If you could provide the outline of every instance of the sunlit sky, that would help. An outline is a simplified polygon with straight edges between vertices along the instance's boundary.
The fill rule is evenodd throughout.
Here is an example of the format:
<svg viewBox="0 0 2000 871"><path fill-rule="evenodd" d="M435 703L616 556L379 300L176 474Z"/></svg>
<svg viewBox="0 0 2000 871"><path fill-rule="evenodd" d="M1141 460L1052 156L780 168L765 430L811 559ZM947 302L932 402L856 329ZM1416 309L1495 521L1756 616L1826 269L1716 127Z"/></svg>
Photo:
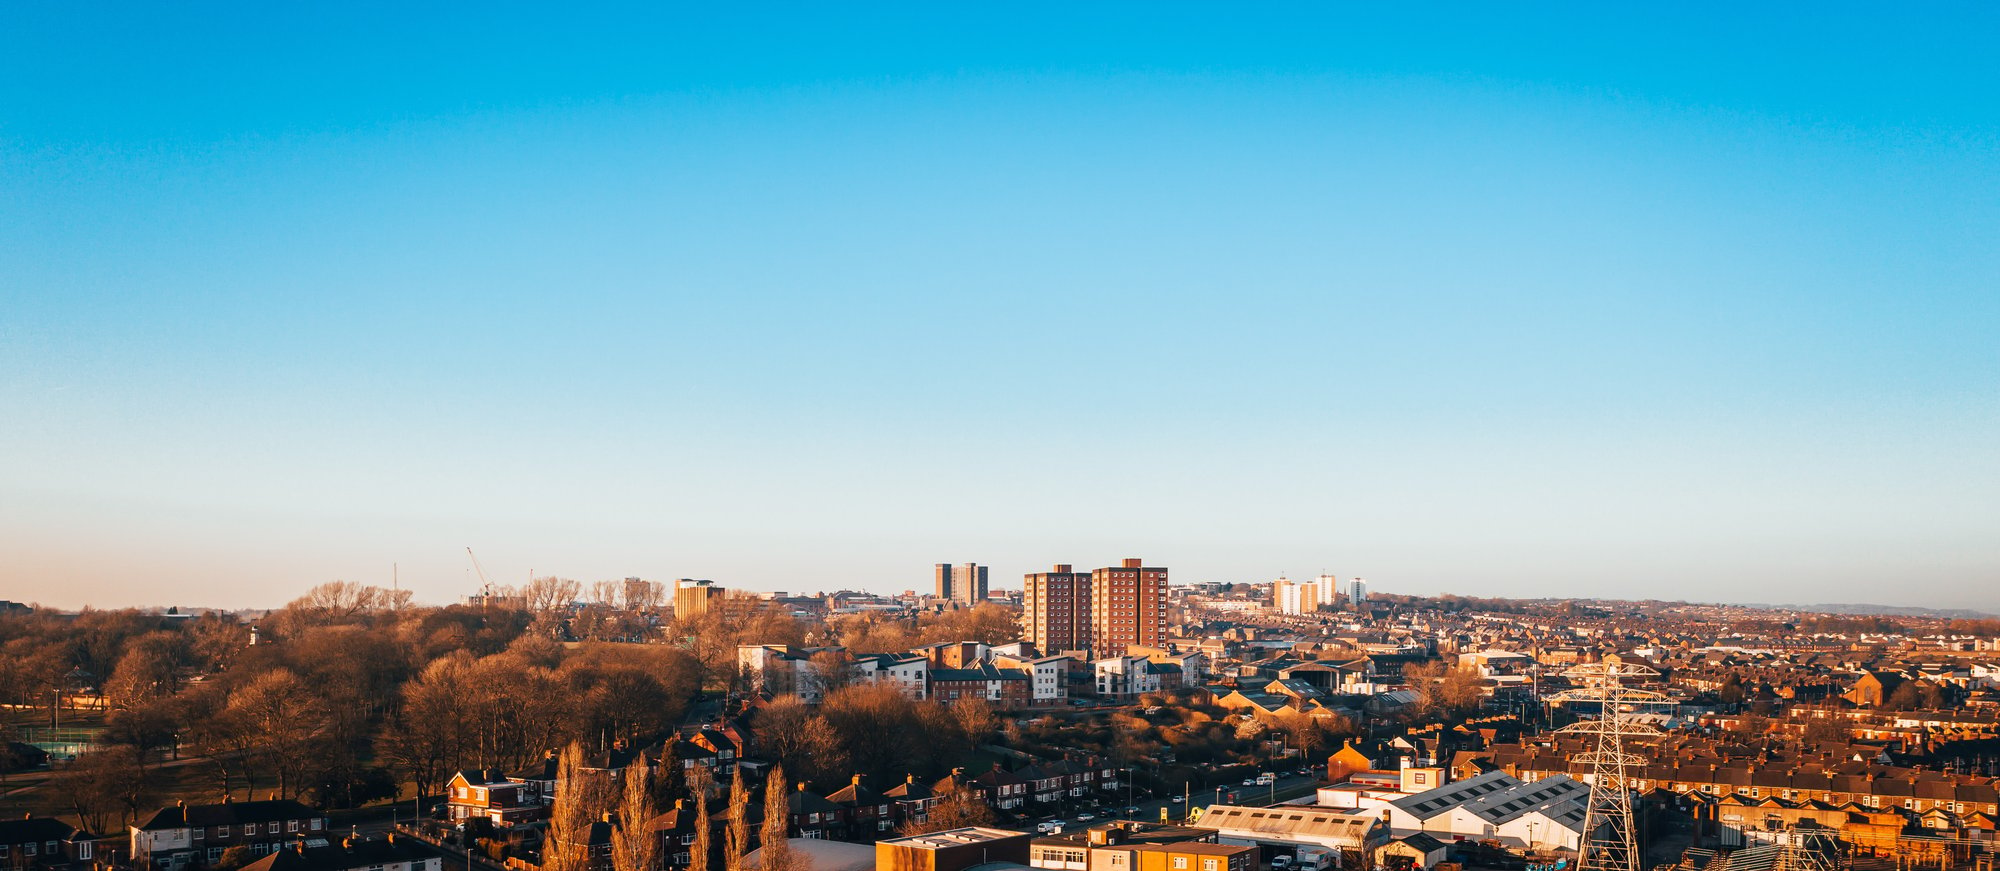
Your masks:
<svg viewBox="0 0 2000 871"><path fill-rule="evenodd" d="M1993 5L1812 6L1809 17L1759 16L1736 5L967 5L597 7L171 3L0 6L0 542L0 598L56 604L274 606L327 579L400 584L437 603L474 590L468 545L495 580L701 577L759 590L924 589L936 561L989 563L997 588L1056 561L1096 567L1133 555L1172 568L1176 582L1341 574L1390 592L1906 604L2000 611L2000 14Z"/></svg>

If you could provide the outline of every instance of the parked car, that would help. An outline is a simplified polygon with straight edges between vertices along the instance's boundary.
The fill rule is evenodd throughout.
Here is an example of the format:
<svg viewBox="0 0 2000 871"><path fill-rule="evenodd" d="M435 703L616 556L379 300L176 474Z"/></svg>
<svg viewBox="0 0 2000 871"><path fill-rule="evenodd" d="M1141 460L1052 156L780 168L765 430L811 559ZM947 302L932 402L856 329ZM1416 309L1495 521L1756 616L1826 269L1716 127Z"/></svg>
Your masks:
<svg viewBox="0 0 2000 871"><path fill-rule="evenodd" d="M1292 856L1282 854L1274 857L1270 860L1270 868L1274 871L1283 871L1291 866Z"/></svg>
<svg viewBox="0 0 2000 871"><path fill-rule="evenodd" d="M1087 814L1079 814L1076 819L1080 822L1089 822L1095 819L1095 815L1086 813Z"/></svg>

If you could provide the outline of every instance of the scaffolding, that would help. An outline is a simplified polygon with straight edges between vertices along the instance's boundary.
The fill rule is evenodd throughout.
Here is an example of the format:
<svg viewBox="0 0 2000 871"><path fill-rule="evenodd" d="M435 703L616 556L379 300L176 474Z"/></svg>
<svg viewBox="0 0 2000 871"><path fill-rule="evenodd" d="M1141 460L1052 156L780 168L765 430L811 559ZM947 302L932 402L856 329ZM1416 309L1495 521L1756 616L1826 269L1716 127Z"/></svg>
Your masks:
<svg viewBox="0 0 2000 871"><path fill-rule="evenodd" d="M1843 851L1841 843L1836 832L1829 830L1808 829L1794 827L1793 836L1785 841L1773 871L1844 871Z"/></svg>

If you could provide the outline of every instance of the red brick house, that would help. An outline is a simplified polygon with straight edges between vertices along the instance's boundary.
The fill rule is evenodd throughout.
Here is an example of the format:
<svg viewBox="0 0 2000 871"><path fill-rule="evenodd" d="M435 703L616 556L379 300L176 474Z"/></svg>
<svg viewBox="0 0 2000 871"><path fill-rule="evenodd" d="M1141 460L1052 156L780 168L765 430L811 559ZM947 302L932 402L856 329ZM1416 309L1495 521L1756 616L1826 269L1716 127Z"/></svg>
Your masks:
<svg viewBox="0 0 2000 871"><path fill-rule="evenodd" d="M549 806L543 795L539 782L504 776L497 769L482 771L458 771L447 784L447 817L455 822L483 816L501 827L545 819L549 816Z"/></svg>

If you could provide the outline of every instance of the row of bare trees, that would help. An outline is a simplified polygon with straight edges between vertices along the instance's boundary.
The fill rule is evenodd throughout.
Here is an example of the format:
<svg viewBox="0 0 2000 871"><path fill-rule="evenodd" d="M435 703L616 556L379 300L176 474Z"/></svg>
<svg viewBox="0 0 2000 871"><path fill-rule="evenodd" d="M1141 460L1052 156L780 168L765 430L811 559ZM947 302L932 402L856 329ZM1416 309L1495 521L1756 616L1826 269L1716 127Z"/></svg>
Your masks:
<svg viewBox="0 0 2000 871"><path fill-rule="evenodd" d="M585 768L582 745L571 743L560 756L556 794L541 858L543 871L586 871L592 866L592 827L601 820L611 824L609 851L613 871L657 871L660 843L653 824L660 812L651 765L642 757L625 768L615 784L606 772ZM789 848L789 795L784 767L773 765L764 784L763 807L754 835L750 811L751 791L736 766L724 797L724 837L720 853L722 871L744 871L753 840L759 847L759 868L763 871L801 871ZM689 871L709 871L716 853L709 802L717 787L707 769L698 767L688 785L695 812Z"/></svg>
<svg viewBox="0 0 2000 871"><path fill-rule="evenodd" d="M841 616L827 620L821 639L825 644L841 646L854 653L900 652L929 643L970 640L996 645L1021 637L1018 610L991 603L983 603L971 608L955 609L906 617L866 614Z"/></svg>
<svg viewBox="0 0 2000 871"><path fill-rule="evenodd" d="M808 706L795 697L781 697L760 710L753 726L761 750L805 781L823 789L835 788L859 773L878 783L901 782L907 774L937 778L963 762L978 744L987 741L997 728L997 718L986 701L965 698L946 705L912 700L890 685L857 685L831 691L818 706Z"/></svg>

